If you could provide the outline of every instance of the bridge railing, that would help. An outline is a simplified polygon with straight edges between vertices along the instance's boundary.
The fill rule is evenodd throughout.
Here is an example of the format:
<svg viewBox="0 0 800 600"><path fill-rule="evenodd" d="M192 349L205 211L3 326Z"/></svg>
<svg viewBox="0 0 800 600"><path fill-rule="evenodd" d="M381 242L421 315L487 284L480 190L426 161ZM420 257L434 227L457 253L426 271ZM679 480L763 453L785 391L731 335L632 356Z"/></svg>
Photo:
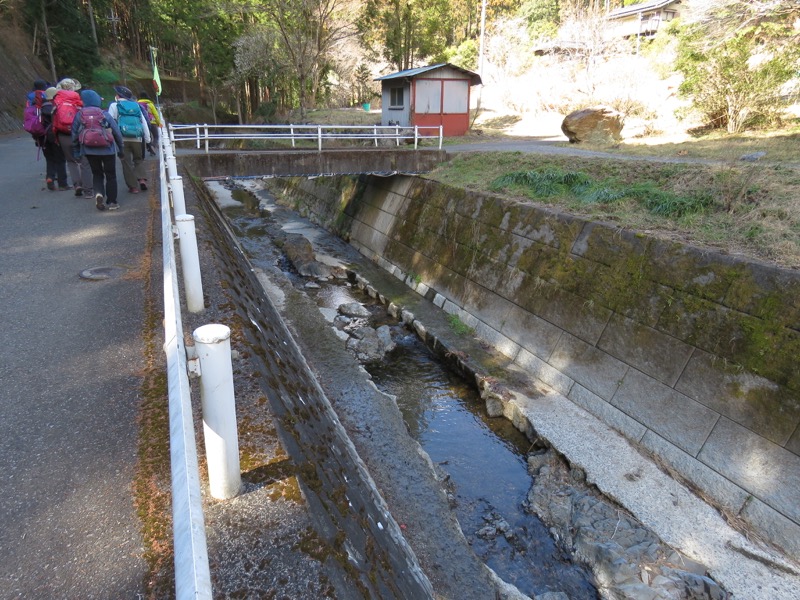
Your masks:
<svg viewBox="0 0 800 600"><path fill-rule="evenodd" d="M443 139L443 129L441 125L407 127L395 125L386 126L380 125L221 125L196 124L172 124L168 126L170 139L173 144L188 141L194 142L197 149L204 148L207 153L213 141L234 140L291 141L291 148L296 148L298 143L315 143L318 151L322 151L324 144L331 148L335 147L334 141L349 142L372 141L376 147L382 144L412 144L416 150L421 140L436 140L441 151Z"/></svg>

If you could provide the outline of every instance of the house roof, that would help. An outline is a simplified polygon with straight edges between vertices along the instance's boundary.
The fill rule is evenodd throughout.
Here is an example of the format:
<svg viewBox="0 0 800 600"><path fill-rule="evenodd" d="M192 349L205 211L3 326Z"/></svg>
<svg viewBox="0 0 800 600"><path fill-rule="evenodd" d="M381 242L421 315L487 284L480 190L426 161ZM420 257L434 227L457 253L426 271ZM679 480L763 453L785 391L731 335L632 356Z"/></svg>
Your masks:
<svg viewBox="0 0 800 600"><path fill-rule="evenodd" d="M478 85L482 83L480 75L476 73L448 63L439 63L439 64L405 70L375 78L374 81L381 81L397 79L410 79L420 75L440 68L447 67L454 69L463 73L470 77L471 85Z"/></svg>
<svg viewBox="0 0 800 600"><path fill-rule="evenodd" d="M658 10L672 4L679 4L682 0L651 0L647 2L631 5L611 11L607 15L607 19L616 19L628 17L634 15Z"/></svg>

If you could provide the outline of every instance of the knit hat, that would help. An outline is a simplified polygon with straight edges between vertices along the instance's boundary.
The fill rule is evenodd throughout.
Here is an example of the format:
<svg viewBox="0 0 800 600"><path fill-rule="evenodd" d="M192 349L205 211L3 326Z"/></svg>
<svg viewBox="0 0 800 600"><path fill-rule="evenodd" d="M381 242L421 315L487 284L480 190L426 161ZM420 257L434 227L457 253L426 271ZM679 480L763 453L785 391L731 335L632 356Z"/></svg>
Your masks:
<svg viewBox="0 0 800 600"><path fill-rule="evenodd" d="M100 107L102 99L96 91L89 89L85 89L80 93L83 104L87 107L91 106L96 107Z"/></svg>
<svg viewBox="0 0 800 600"><path fill-rule="evenodd" d="M42 79L38 79L33 82L33 89L36 90L45 90L48 86L49 84L44 80Z"/></svg>
<svg viewBox="0 0 800 600"><path fill-rule="evenodd" d="M55 87L48 87L45 91L45 98L48 100L52 100L56 94L59 90Z"/></svg>
<svg viewBox="0 0 800 600"><path fill-rule="evenodd" d="M118 86L114 86L114 89L117 95L125 99L131 100L133 99L133 95L132 91L128 88L119 84Z"/></svg>
<svg viewBox="0 0 800 600"><path fill-rule="evenodd" d="M77 91L81 89L81 84L78 80L70 78L64 78L56 85L57 89Z"/></svg>

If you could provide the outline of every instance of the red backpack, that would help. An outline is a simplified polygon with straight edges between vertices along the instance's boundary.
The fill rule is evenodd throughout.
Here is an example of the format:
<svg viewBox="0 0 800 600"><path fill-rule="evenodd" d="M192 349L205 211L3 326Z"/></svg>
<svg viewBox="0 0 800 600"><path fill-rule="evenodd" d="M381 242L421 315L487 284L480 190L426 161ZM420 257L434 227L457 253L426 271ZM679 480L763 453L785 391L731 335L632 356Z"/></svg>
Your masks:
<svg viewBox="0 0 800 600"><path fill-rule="evenodd" d="M70 134L72 130L72 125L76 115L83 104L78 93L71 90L60 90L55 96L53 100L53 105L52 122L54 130L58 133Z"/></svg>

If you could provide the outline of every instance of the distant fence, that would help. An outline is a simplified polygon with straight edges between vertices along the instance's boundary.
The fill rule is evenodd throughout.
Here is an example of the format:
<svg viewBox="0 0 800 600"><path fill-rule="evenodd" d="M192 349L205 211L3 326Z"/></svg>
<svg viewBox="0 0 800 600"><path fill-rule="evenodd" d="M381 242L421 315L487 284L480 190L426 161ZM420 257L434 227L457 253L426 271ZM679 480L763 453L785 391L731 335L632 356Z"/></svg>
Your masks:
<svg viewBox="0 0 800 600"><path fill-rule="evenodd" d="M194 142L198 150L203 146L208 153L212 142L227 140L270 141L291 141L291 148L296 148L299 142L304 148L313 143L321 152L324 146L333 149L337 142L359 143L365 141L373 143L375 147L388 144L399 146L403 144L412 145L416 150L422 140L435 140L438 145L438 149L442 149L443 135L443 126L415 126L411 127L368 125L222 125L192 124L180 125L170 124L168 128L170 140L173 144L189 141Z"/></svg>

